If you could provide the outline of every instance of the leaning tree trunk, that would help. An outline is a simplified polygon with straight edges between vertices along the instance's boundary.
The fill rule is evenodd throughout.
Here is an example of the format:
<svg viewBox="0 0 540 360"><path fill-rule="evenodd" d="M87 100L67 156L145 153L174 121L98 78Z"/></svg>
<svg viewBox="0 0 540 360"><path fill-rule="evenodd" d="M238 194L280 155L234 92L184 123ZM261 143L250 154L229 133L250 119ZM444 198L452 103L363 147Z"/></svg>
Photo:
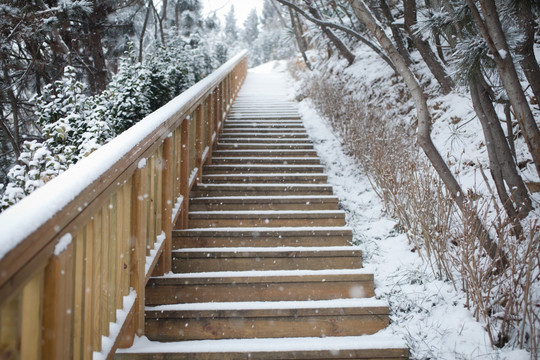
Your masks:
<svg viewBox="0 0 540 360"><path fill-rule="evenodd" d="M447 94L453 89L454 85L453 81L447 73L444 67L439 63L428 42L422 39L412 28L416 25L417 19L416 0L404 0L404 11L405 15L404 20L405 29L412 40L415 46L418 50L424 61L439 84L444 95Z"/></svg>
<svg viewBox="0 0 540 360"><path fill-rule="evenodd" d="M305 40L301 31L301 25L297 16L295 18L295 13L292 8L289 8L289 12L291 23L292 28L295 35L296 40L298 48L300 51L306 65L309 70L312 70L311 63L307 57L306 52L307 48Z"/></svg>
<svg viewBox="0 0 540 360"><path fill-rule="evenodd" d="M473 0L466 0L473 16L474 20L489 48L493 59L496 65L500 77L514 111L515 116L519 123L530 153L538 174L540 175L540 131L536 123L531 110L529 106L520 82L498 15L497 9L493 0L480 0L481 7L483 12L483 19Z"/></svg>
<svg viewBox="0 0 540 360"><path fill-rule="evenodd" d="M355 59L355 55L350 51L346 45L340 38L335 35L333 31L326 26L322 25L321 29L331 42L337 49L342 56L348 61L349 65L353 63ZM321 17L317 9L313 7L310 0L305 0L308 6L308 10L312 16L316 19L321 20Z"/></svg>
<svg viewBox="0 0 540 360"><path fill-rule="evenodd" d="M464 213L470 213L471 209L467 203L460 186L435 146L431 138L431 117L424 92L417 80L415 76L406 64L384 31L378 24L369 10L362 0L349 0L355 12L359 18L366 26L379 43L396 66L405 83L411 94L417 110L418 126L418 142L450 193L456 204ZM506 255L491 238L488 231L477 215L473 213L472 217L477 237L480 241L481 245L488 255L494 262L496 267L500 270L507 266L508 262Z"/></svg>
<svg viewBox="0 0 540 360"><path fill-rule="evenodd" d="M488 152L490 167L490 171L496 187L501 202L518 235L522 234L522 230L519 220L527 214L531 208L531 203L522 180L520 185L513 186L511 181L507 181L508 187L513 191L512 196L509 196L505 183L505 178L504 173L508 174L508 165L504 160L505 154L502 153L506 150L509 156L510 152L499 122L497 118L492 118L496 114L493 108L491 100L487 92L482 85L480 81L470 81L469 85L473 106L482 127ZM515 172L515 164L512 164ZM526 202L528 206L523 205ZM524 195L521 190L525 191Z"/></svg>
<svg viewBox="0 0 540 360"><path fill-rule="evenodd" d="M540 106L540 69L534 51L535 21L532 11L530 2L524 0L518 4L517 15L518 21L523 31L524 39L522 43L516 49L516 53L521 56L520 64L536 99L536 104Z"/></svg>

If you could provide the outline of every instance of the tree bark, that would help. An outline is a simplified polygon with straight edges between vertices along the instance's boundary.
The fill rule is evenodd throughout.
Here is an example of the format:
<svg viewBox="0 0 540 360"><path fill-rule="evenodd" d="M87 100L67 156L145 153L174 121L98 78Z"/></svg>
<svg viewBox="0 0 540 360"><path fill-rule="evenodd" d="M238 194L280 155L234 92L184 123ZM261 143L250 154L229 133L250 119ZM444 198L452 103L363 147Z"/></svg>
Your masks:
<svg viewBox="0 0 540 360"><path fill-rule="evenodd" d="M507 214L516 227L520 227L519 220L527 216L532 208L532 205L525 185L518 173L503 131L488 92L483 81L479 79L479 81L470 81L469 85L474 109L482 126L488 152L488 156L490 161L490 170L496 186L499 197L505 209ZM505 185L505 180L510 192L510 197ZM520 228L518 232L521 233Z"/></svg>
<svg viewBox="0 0 540 360"><path fill-rule="evenodd" d="M412 30L417 21L416 10L416 4L415 0L404 0L405 17L404 20L405 29L428 67L440 86L443 94L447 94L452 91L454 84L451 78L447 74L445 69L438 61L429 44L425 41Z"/></svg>
<svg viewBox="0 0 540 360"><path fill-rule="evenodd" d="M139 62L143 62L144 39L149 18L150 10L151 12L150 6L150 2L153 0L148 0L147 8L146 10L145 17L141 31L141 34L139 40L139 56L138 58ZM178 9L178 5L177 3L176 9ZM177 30L178 28L178 23L177 25ZM178 20L178 15L177 18Z"/></svg>
<svg viewBox="0 0 540 360"><path fill-rule="evenodd" d="M493 0L480 0L481 7L484 15L483 19L473 0L466 0L476 24L482 36L488 45L502 82L514 111L515 116L522 129L522 132L538 174L540 175L540 131L536 123L520 83L498 15L496 6Z"/></svg>
<svg viewBox="0 0 540 360"><path fill-rule="evenodd" d="M347 60L350 66L354 62L355 58L354 54L350 51L346 45L339 37L335 35L333 31L326 26L321 24L321 29L331 42L337 49L342 56ZM305 0L308 7L308 10L313 17L318 20L321 20L321 17L319 13L316 8L311 5L311 0Z"/></svg>
<svg viewBox="0 0 540 360"><path fill-rule="evenodd" d="M389 7L386 0L377 0L378 5L381 11L381 15L383 20L383 24L384 24L390 28L396 47L398 51L409 66L413 63L410 58L410 55L405 46L405 42L402 34L400 30L394 23L394 19L392 15Z"/></svg>
<svg viewBox="0 0 540 360"><path fill-rule="evenodd" d="M532 10L530 1L523 0L517 4L518 8L516 13L518 22L523 31L524 40L516 49L516 53L521 56L520 64L525 75L528 81L532 91L536 99L536 103L540 108L540 69L534 51L535 19Z"/></svg>
<svg viewBox="0 0 540 360"><path fill-rule="evenodd" d="M424 92L416 78L383 30L378 24L369 10L362 0L349 0L355 12L359 18L366 26L392 60L398 70L411 94L417 110L418 124L417 134L419 144L437 172L456 203L463 213L472 213L472 218L477 237L481 245L488 255L494 262L496 267L500 271L507 266L508 261L506 255L491 238L488 231L477 215L466 202L463 191L442 157L433 143L431 136L431 117Z"/></svg>
<svg viewBox="0 0 540 360"><path fill-rule="evenodd" d="M298 17L295 18L295 14L293 10L289 7L289 12L291 23L295 36L297 44L305 63L309 70L312 70L311 64L306 54L307 47L305 41L301 32L301 27Z"/></svg>

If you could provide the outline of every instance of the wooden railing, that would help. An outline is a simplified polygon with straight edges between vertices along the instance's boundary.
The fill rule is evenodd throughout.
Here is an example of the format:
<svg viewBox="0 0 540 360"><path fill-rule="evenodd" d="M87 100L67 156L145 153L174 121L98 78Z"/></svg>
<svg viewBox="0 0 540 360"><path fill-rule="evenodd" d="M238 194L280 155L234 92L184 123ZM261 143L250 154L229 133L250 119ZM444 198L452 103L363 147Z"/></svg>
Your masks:
<svg viewBox="0 0 540 360"><path fill-rule="evenodd" d="M197 84L43 187L0 215L0 359L74 359L111 358L116 348L130 346L135 335L144 335L144 307L145 285L150 275L167 273L171 267L171 239L173 227L187 227L189 190L201 177L202 165L210 159L212 149L233 101L247 73L247 55L244 51Z"/></svg>

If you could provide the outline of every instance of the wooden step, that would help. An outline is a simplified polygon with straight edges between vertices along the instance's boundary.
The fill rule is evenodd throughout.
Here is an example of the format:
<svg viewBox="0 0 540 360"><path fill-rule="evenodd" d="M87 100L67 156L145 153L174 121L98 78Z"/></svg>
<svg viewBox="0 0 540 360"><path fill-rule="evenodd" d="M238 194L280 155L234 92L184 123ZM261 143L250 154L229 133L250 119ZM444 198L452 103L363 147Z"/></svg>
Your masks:
<svg viewBox="0 0 540 360"><path fill-rule="evenodd" d="M288 165L280 165L250 164L234 164L230 165L226 164L212 164L203 166L203 172L207 174L245 173L247 172L256 173L320 173L324 172L324 167L320 165L296 165L292 164Z"/></svg>
<svg viewBox="0 0 540 360"><path fill-rule="evenodd" d="M250 150L254 151L261 150L312 150L314 149L313 145L305 142L289 143L285 143L275 142L277 143L263 142L259 143L252 141L253 142L241 143L232 143L221 142L217 144L217 151L226 150Z"/></svg>
<svg viewBox="0 0 540 360"><path fill-rule="evenodd" d="M212 164L260 164L262 165L267 164L286 165L290 164L295 165L319 165L320 161L318 157L265 157L261 156L255 157L242 157L234 156L230 157L216 156L212 158Z"/></svg>
<svg viewBox="0 0 540 360"><path fill-rule="evenodd" d="M304 226L309 226L313 227L324 226L328 227L345 225L345 213L341 210L306 210L302 211L286 210L250 211L189 211L189 222L190 226L199 228L206 227L281 227Z"/></svg>
<svg viewBox="0 0 540 360"><path fill-rule="evenodd" d="M346 299L303 301L224 302L161 305L146 308L145 317L145 334L150 340L169 341L215 339L304 337L347 336L358 336L368 334L373 334L387 326L389 322L389 310L387 304L372 298L366 299Z"/></svg>
<svg viewBox="0 0 540 360"><path fill-rule="evenodd" d="M276 119L287 120L291 119L295 120L300 119L300 115L292 113L286 114L274 114L268 113L270 114L254 113L242 114L233 114L229 115L228 120L235 120L258 119L260 120L265 119L269 119L273 120Z"/></svg>
<svg viewBox="0 0 540 360"><path fill-rule="evenodd" d="M294 144L306 144L312 146L314 146L309 138L289 138L263 137L258 137L238 138L232 137L228 138L226 137L224 138L220 138L219 141L218 146L222 144L231 144L235 145L244 144L287 144L285 145Z"/></svg>
<svg viewBox="0 0 540 360"><path fill-rule="evenodd" d="M198 248L175 250L173 254L173 272L178 273L226 271L271 270L317 270L340 269L358 269L362 267L361 252L358 248L348 247L287 247L265 248L210 248Z"/></svg>
<svg viewBox="0 0 540 360"><path fill-rule="evenodd" d="M230 271L222 272L178 274L150 278L146 287L146 306L152 306L170 304L213 302L246 301L292 301L315 300L328 300L344 298L361 298L374 296L373 275L363 270L289 271L266 271Z"/></svg>
<svg viewBox="0 0 540 360"><path fill-rule="evenodd" d="M266 128L273 129L279 129L284 128L288 129L290 128L305 129L303 123L300 121L285 121L275 122L263 121L265 122L259 121L227 121L224 126L224 129L252 128L263 129L261 128L268 129Z"/></svg>
<svg viewBox="0 0 540 360"><path fill-rule="evenodd" d="M330 210L224 210L220 211L210 210L191 210L189 214L190 226L198 228L205 227L283 227L299 226L310 227L324 226L329 227L345 225L345 213L341 210L334 209Z"/></svg>
<svg viewBox="0 0 540 360"><path fill-rule="evenodd" d="M213 151L212 155L215 159L215 157L244 157L242 158L251 157L317 157L316 151L311 149L271 149L263 148L256 150L233 149L235 148L227 150L222 150L220 149Z"/></svg>
<svg viewBox="0 0 540 360"><path fill-rule="evenodd" d="M304 132L303 133L299 133L279 132L270 134L262 132L258 132L252 131L254 132L230 132L224 133L220 135L220 141L232 138L238 140L248 138L262 138L283 139L308 139L308 134Z"/></svg>
<svg viewBox="0 0 540 360"><path fill-rule="evenodd" d="M375 334L356 337L322 337L285 338L231 339L218 340L170 342L166 343L150 341L144 338L137 338L132 348L119 350L116 356L116 360L229 360L248 359L271 360L298 359L331 359L390 360L407 359L410 353L403 340L389 334Z"/></svg>
<svg viewBox="0 0 540 360"><path fill-rule="evenodd" d="M240 128L240 127L229 128L225 127L221 135L221 136L229 134L239 133L249 133L266 134L271 137L274 134L280 134L287 133L291 134L295 133L302 134L306 134L306 130L302 127L282 127L278 128L258 127L244 127Z"/></svg>
<svg viewBox="0 0 540 360"><path fill-rule="evenodd" d="M208 229L209 228L197 229L177 230L173 231L173 249L189 248L220 247L265 247L288 246L312 246L316 247L325 246L344 246L349 245L352 241L352 232L350 228L342 227L298 227L296 228L242 228Z"/></svg>
<svg viewBox="0 0 540 360"><path fill-rule="evenodd" d="M338 199L334 196L309 196L305 195L303 196L252 196L248 197L244 196L224 197L225 196L213 197L190 198L190 211L213 211L236 210L338 210Z"/></svg>
<svg viewBox="0 0 540 360"><path fill-rule="evenodd" d="M191 194L192 197L239 196L271 196L276 195L280 196L289 195L332 195L333 191L331 186L324 184L273 184L269 183L237 184L233 183L227 184L208 184L202 183L194 187Z"/></svg>
<svg viewBox="0 0 540 360"><path fill-rule="evenodd" d="M240 173L238 174L225 174L203 175L202 179L203 183L219 184L228 183L239 183L243 184L258 183L262 184L267 183L284 184L288 183L293 184L327 184L327 174L273 174L269 173L265 174L250 174L248 173L244 174Z"/></svg>

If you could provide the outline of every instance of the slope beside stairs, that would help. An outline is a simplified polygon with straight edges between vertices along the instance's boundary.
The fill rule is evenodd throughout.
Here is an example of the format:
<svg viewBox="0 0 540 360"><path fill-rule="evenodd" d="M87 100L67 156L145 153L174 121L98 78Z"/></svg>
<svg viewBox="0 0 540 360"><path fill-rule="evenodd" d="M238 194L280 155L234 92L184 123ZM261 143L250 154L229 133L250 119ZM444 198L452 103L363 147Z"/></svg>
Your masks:
<svg viewBox="0 0 540 360"><path fill-rule="evenodd" d="M278 77L266 74L250 73L234 105L212 156L212 163L204 167L202 182L193 189L191 196L188 230L174 231L173 274L149 279L146 291L146 338L137 339L133 347L119 351L115 358L125 360L154 359L408 359L408 350L400 339L387 334L377 334L389 324L389 309L386 302L374 299L373 275L362 269L361 249L351 246L352 233L345 223L345 216L339 205L293 103L283 100L284 82Z"/></svg>

